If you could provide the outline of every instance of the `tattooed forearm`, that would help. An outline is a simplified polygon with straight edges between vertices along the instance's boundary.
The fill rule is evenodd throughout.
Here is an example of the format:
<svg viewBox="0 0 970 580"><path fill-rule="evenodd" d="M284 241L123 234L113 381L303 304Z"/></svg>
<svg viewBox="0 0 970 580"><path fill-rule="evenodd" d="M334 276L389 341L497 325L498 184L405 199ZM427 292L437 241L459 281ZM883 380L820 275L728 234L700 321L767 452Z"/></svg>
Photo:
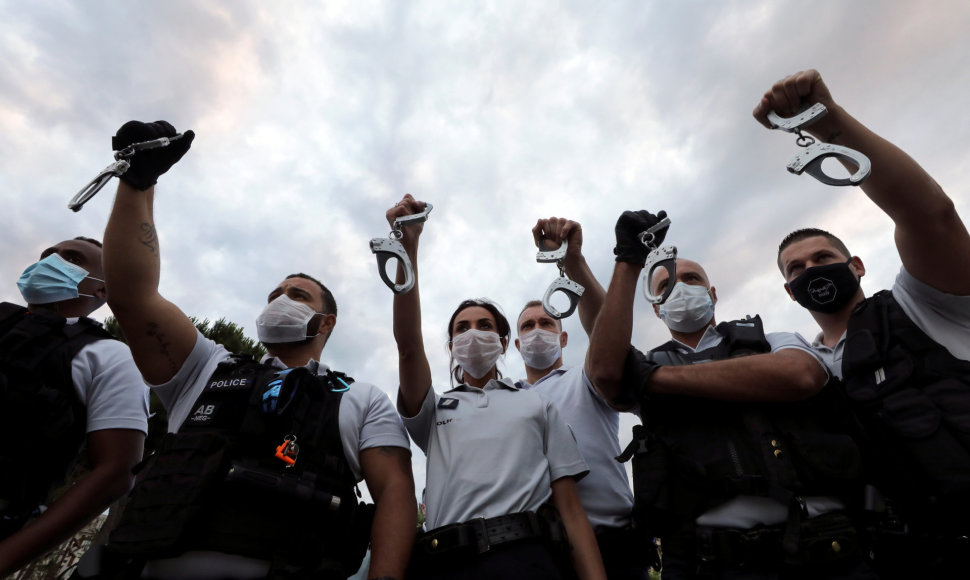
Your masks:
<svg viewBox="0 0 970 580"><path fill-rule="evenodd" d="M140 239L140 242L149 249L157 259L159 256L157 232L154 225L149 222L144 222L139 225L142 232Z"/></svg>
<svg viewBox="0 0 970 580"><path fill-rule="evenodd" d="M149 321L146 332L147 336L154 337L158 344L158 352L166 358L174 375L174 373L178 371L179 367L176 363L170 351L170 344L164 332L161 331L158 323Z"/></svg>

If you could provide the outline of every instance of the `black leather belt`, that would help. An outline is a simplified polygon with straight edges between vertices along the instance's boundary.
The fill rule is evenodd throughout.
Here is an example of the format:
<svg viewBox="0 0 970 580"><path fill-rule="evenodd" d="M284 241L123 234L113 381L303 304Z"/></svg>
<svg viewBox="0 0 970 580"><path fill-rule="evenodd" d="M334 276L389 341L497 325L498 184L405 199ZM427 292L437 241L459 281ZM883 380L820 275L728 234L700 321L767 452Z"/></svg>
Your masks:
<svg viewBox="0 0 970 580"><path fill-rule="evenodd" d="M422 534L416 539L414 551L416 556L431 557L464 553L480 554L488 551L493 547L513 542L541 538L545 536L542 522L535 512L520 512L486 519L480 518L461 523L440 527Z"/></svg>

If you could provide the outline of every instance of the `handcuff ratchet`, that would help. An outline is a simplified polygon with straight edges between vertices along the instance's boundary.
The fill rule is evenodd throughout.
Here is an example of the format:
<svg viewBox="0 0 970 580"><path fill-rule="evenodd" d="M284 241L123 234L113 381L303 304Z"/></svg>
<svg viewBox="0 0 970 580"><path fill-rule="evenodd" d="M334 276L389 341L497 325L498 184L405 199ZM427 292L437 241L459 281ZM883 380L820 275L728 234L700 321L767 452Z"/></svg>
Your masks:
<svg viewBox="0 0 970 580"><path fill-rule="evenodd" d="M673 246L658 247L655 241L657 232L669 226L671 222L669 218L665 217L656 224L638 235L642 244L651 250L646 259L644 267L643 292L646 300L652 304L660 304L664 303L673 289L674 285L669 283L661 294L654 294L651 290L651 282L654 272L659 268L665 269L668 273L670 280L676 280L676 268L677 248Z"/></svg>
<svg viewBox="0 0 970 580"><path fill-rule="evenodd" d="M839 186L858 185L871 174L871 163L867 156L856 150L843 146L821 142L811 136L802 133L801 129L814 123L826 115L828 111L822 103L815 103L792 117L785 118L772 111L767 114L767 119L773 128L798 135L796 143L804 149L788 162L787 168L789 172L798 175L807 173L826 185ZM822 168L823 159L834 157L850 162L858 168L849 178L834 178L826 174Z"/></svg>
<svg viewBox="0 0 970 580"><path fill-rule="evenodd" d="M536 256L536 262L541 263L556 263L559 269L560 276L550 284L543 295L542 302L543 309L548 315L557 320L568 317L575 311L585 290L583 286L569 279L566 275L563 261L565 258L568 247L568 240L563 240L560 247L554 250L546 250L542 248L544 238L539 239L539 251ZM565 312L561 312L552 305L551 299L554 292L561 292L569 299L569 306Z"/></svg>
<svg viewBox="0 0 970 580"><path fill-rule="evenodd" d="M404 247L399 241L403 236L403 226L424 222L433 208L433 204L427 203L424 211L417 213L396 218L392 225L392 230L387 238L375 238L370 240L370 250L376 255L379 273L384 283L396 294L409 292L413 288L415 280L413 267ZM386 265L390 259L398 259L406 277L402 284L395 284L387 274Z"/></svg>
<svg viewBox="0 0 970 580"><path fill-rule="evenodd" d="M130 160L137 152L152 149L168 146L171 142L176 141L183 137L180 133L170 137L163 137L148 141L133 143L114 153L115 161L110 164L85 186L69 201L68 208L75 212L80 211L84 204L103 188L112 177L121 177L130 167Z"/></svg>

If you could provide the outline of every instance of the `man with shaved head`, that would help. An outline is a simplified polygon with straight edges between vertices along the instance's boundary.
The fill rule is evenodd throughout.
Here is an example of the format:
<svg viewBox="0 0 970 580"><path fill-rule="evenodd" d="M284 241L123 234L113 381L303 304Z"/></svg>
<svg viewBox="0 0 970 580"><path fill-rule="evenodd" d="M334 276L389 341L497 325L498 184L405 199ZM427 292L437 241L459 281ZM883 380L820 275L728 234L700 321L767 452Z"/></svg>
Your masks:
<svg viewBox="0 0 970 580"><path fill-rule="evenodd" d="M652 280L645 280L654 296L669 294L664 302L653 305L654 313L668 327L672 340L645 353L631 346L635 290L649 252L639 235L659 223L664 213L624 212L616 224L615 270L590 341L587 365L592 383L617 408L637 413L642 420L621 459L634 461L635 522L662 538L664 579L874 578L860 554L856 529L844 512L859 493L860 455L842 423L842 410L827 386L828 372L805 340L793 333L765 333L759 316L717 324L715 320L716 291L703 267L694 261L677 259L673 277L667 268L655 268ZM666 234L665 228L655 234L658 245Z"/></svg>

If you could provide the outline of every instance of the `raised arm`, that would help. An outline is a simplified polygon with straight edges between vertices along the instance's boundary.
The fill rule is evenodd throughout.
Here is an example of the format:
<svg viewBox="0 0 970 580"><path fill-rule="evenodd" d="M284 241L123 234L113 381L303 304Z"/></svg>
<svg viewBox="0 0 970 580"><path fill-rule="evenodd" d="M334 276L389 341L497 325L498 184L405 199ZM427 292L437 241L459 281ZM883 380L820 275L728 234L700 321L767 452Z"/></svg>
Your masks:
<svg viewBox="0 0 970 580"><path fill-rule="evenodd" d="M660 218L642 210L637 212L625 211L618 220L615 229L617 245L614 251L616 258L614 272L601 309L594 325L586 360L586 372L591 382L604 398L618 408L626 409L633 405L633 400L627 400L623 391L624 364L631 347L634 302L637 283L649 250L639 241L639 233L657 224ZM657 234L656 243L660 244L666 234L665 229Z"/></svg>
<svg viewBox="0 0 970 580"><path fill-rule="evenodd" d="M160 269L160 248L153 218L154 185L158 176L168 170L188 149L194 136L190 130L182 138L166 147L138 152L131 160L131 168L121 177L114 205L104 234L103 261L109 306L119 322L135 361L144 378L152 384L161 384L171 379L182 365L195 344L196 331L190 319L173 304L162 297L158 292ZM130 144L176 134L172 125L162 122L148 124L132 121L122 127L115 138L115 150Z"/></svg>
<svg viewBox="0 0 970 580"><path fill-rule="evenodd" d="M563 263L566 275L572 280L583 286L585 290L578 304L578 312L581 324L589 337L592 333L594 324L605 300L605 291L593 275L582 252L583 237L581 225L577 222L561 218L552 217L548 219L539 219L532 231L536 246L544 239L560 245L564 239L569 243Z"/></svg>
<svg viewBox="0 0 970 580"><path fill-rule="evenodd" d="M953 202L936 182L917 162L896 146L871 131L835 102L817 70L807 70L786 77L773 85L764 95L753 113L757 120L768 127L767 114L772 110L783 116L791 116L802 103L822 103L829 110L828 115L805 129L821 140L858 150L868 156L872 165L872 174L860 185L866 195L891 218L895 225L895 241L902 263L914 277L944 292L960 295L970 295L970 269L960 266L970 262L970 235L957 213Z"/></svg>
<svg viewBox="0 0 970 580"><path fill-rule="evenodd" d="M377 504L371 534L371 558L368 579L404 579L416 531L416 505L410 453L408 449L397 447L385 446L366 449L360 452L361 466L368 489Z"/></svg>
<svg viewBox="0 0 970 580"><path fill-rule="evenodd" d="M409 224L403 228L403 236L400 240L406 251L413 267L414 287L408 292L394 295L393 310L393 331L399 354L399 399L407 415L412 416L417 414L431 386L431 371L424 346L422 330L419 286L418 249L419 238L423 229L423 223ZM406 194L402 200L385 213L390 225L399 217L418 213L425 210L425 203L415 200L410 194ZM405 278L402 265L398 263L397 282L402 284Z"/></svg>

